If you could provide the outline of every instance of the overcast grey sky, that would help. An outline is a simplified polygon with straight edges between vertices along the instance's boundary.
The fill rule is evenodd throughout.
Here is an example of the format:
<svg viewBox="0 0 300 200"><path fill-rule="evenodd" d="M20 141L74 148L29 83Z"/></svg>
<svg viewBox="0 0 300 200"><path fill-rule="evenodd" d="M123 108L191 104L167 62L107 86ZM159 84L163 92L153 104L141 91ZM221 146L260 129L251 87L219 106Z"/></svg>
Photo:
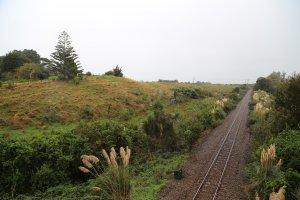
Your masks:
<svg viewBox="0 0 300 200"><path fill-rule="evenodd" d="M64 29L71 37L73 46L79 55L84 70L97 74L101 74L119 64L123 68L125 76L137 80L177 79L181 81L208 81L216 83L244 83L247 78L252 83L260 76L266 76L273 71L300 72L300 0L148 0L23 0L0 0L0 56L12 50L35 49L41 56L49 58L55 47L59 35Z"/></svg>

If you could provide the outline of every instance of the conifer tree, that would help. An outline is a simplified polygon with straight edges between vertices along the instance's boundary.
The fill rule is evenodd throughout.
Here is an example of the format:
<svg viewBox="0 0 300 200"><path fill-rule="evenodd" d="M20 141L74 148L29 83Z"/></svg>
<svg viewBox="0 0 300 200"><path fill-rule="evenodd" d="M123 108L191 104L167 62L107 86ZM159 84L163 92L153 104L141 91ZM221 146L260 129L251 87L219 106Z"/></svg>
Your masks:
<svg viewBox="0 0 300 200"><path fill-rule="evenodd" d="M74 48L71 46L71 42L70 37L67 33L67 32L63 31L59 36L57 45L55 46L55 50L56 51L51 54L52 59L51 60L51 65L49 66L51 70L54 74L58 75L61 80L68 80L72 79L83 72L80 69L80 63L78 60L78 56L75 52Z"/></svg>

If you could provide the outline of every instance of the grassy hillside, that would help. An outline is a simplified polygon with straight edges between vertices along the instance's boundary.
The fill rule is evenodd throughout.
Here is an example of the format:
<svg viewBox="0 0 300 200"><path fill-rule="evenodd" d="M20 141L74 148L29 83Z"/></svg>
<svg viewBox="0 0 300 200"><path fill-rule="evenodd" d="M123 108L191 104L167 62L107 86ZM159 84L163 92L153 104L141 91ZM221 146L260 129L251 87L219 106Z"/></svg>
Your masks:
<svg viewBox="0 0 300 200"><path fill-rule="evenodd" d="M92 77L85 77L83 81L78 85L70 83L58 81L41 81L16 84L13 89L0 88L0 129L5 129L46 128L52 124L63 124L67 125L82 120L94 120L100 118L115 118L126 121L134 119L136 117L140 118L147 115L152 101L157 98L162 99L168 107L173 94L173 89L178 88L199 88L212 97L218 97L224 93L229 92L237 85L206 85L200 86L189 84L153 82L147 83L137 82L129 79L109 76L94 76ZM189 104L188 100L184 105Z"/></svg>

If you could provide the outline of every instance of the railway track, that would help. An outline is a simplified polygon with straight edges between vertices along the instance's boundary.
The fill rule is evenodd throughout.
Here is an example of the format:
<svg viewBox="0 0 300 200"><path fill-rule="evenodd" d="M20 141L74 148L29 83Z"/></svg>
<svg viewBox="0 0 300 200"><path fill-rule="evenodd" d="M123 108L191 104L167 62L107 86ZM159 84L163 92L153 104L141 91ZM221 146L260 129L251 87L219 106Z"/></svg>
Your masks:
<svg viewBox="0 0 300 200"><path fill-rule="evenodd" d="M193 195L192 200L214 200L218 198L218 192L222 184L222 180L228 166L237 137L239 133L241 123L243 119L240 115L246 108L247 106L243 98L243 101L239 105L238 111L235 116L233 121L228 129L224 138L210 165L202 179L198 180L193 186L195 191Z"/></svg>

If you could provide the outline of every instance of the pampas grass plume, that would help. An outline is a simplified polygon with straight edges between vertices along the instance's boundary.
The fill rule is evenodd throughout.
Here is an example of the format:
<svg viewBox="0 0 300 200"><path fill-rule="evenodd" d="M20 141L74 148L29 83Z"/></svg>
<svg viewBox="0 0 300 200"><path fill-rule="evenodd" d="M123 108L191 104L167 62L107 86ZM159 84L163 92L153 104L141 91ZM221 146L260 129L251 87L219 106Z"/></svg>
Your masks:
<svg viewBox="0 0 300 200"><path fill-rule="evenodd" d="M274 191L271 193L270 194L269 200L285 200L285 195L284 195L286 191L285 190L286 186L282 186L278 191L276 194Z"/></svg>
<svg viewBox="0 0 300 200"><path fill-rule="evenodd" d="M111 165L114 167L118 167L118 165L116 161L115 153L117 153L115 151L111 151L110 153L110 157Z"/></svg>
<svg viewBox="0 0 300 200"><path fill-rule="evenodd" d="M84 159L82 159L83 164L88 168L93 168L93 166L88 160Z"/></svg>
<svg viewBox="0 0 300 200"><path fill-rule="evenodd" d="M87 155L80 155L82 156L79 158L84 159L88 160L89 158L89 156Z"/></svg>
<svg viewBox="0 0 300 200"><path fill-rule="evenodd" d="M86 168L82 166L79 166L81 167L77 167L84 173L90 173L90 171Z"/></svg>
<svg viewBox="0 0 300 200"><path fill-rule="evenodd" d="M99 193L101 190L101 188L99 187L92 187L92 192L97 193Z"/></svg>
<svg viewBox="0 0 300 200"><path fill-rule="evenodd" d="M94 163L95 164L99 162L100 161L97 157L93 155L89 155L88 160L89 161Z"/></svg>
<svg viewBox="0 0 300 200"><path fill-rule="evenodd" d="M111 165L111 162L109 157L105 149L102 149L102 153L108 164Z"/></svg>
<svg viewBox="0 0 300 200"><path fill-rule="evenodd" d="M128 148L128 146L126 146L126 153L128 157L128 161L130 159L131 153L131 149Z"/></svg>
<svg viewBox="0 0 300 200"><path fill-rule="evenodd" d="M260 198L257 192L255 192L255 200L260 200Z"/></svg>
<svg viewBox="0 0 300 200"><path fill-rule="evenodd" d="M120 147L120 152L121 158L123 158L124 159L126 155L125 149L122 147Z"/></svg>
<svg viewBox="0 0 300 200"><path fill-rule="evenodd" d="M114 155L115 159L117 156L116 152L113 146L111 149L111 151Z"/></svg>

